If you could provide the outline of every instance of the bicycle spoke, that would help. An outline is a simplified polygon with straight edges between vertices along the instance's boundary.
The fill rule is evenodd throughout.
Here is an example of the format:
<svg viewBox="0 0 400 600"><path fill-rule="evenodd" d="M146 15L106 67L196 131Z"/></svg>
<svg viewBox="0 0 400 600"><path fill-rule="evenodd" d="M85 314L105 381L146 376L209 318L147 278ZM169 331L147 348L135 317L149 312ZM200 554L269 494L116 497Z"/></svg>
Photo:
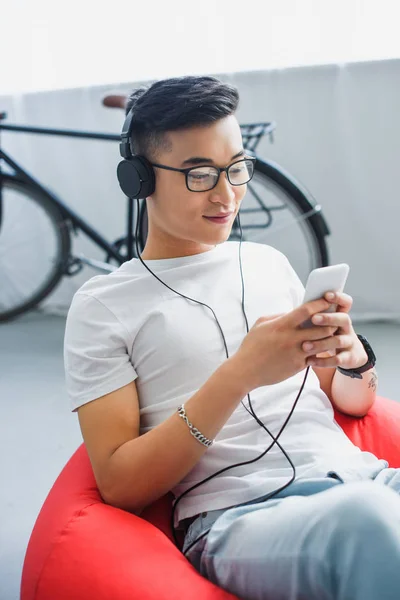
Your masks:
<svg viewBox="0 0 400 600"><path fill-rule="evenodd" d="M0 264L0 269L2 276L3 294L5 290L7 297L15 300L15 299L19 298L24 292L21 286L21 284L16 281L13 273L11 269L7 269L7 267L4 263ZM0 296L0 306L4 308L7 304ZM13 290L14 294L10 293Z"/></svg>
<svg viewBox="0 0 400 600"><path fill-rule="evenodd" d="M23 245L28 247L28 246L32 247L30 242L32 242L39 239L43 239L43 235L39 233L33 237L28 238L24 238L23 243ZM6 248L7 252L10 252L10 250L14 250L16 248L21 248L21 242L15 241L15 242L11 244L7 244ZM0 258L2 257L3 253L1 253L1 244L0 246Z"/></svg>

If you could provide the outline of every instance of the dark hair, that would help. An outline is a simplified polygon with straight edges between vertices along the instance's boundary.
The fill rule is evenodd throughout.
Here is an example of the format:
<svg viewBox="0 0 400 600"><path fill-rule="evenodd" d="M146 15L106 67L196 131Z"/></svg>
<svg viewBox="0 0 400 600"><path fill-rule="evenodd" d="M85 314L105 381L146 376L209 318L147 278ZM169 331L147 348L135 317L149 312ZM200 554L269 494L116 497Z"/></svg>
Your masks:
<svg viewBox="0 0 400 600"><path fill-rule="evenodd" d="M134 90L129 97L126 106L126 115L133 107L134 113L131 144L134 153L143 155L150 159L161 148L168 148L165 132L189 128L193 126L207 125L235 113L239 102L238 90L234 86L222 82L215 77L207 76L187 76L157 81L148 87L144 87Z"/></svg>

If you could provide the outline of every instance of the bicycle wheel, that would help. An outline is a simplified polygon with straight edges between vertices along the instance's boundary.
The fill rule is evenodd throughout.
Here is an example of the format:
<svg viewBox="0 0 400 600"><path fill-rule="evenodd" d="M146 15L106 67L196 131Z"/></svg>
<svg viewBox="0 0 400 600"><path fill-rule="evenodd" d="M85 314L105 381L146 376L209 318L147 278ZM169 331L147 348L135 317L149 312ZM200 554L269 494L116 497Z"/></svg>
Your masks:
<svg viewBox="0 0 400 600"><path fill-rule="evenodd" d="M258 159L255 166L255 172L242 203L240 211L240 219L242 227L244 240L267 244L281 251L289 260L304 284L310 271L316 268L329 265L329 258L326 237L330 232L328 227L321 213L321 208L304 188L291 176L275 163L262 161ZM240 239L240 232L236 218L229 239Z"/></svg>
<svg viewBox="0 0 400 600"><path fill-rule="evenodd" d="M2 175L2 186L0 198L0 278L2 283L0 289L0 322L5 322L33 308L53 290L63 275L70 251L70 237L67 224L60 210L49 199L27 184L13 176Z"/></svg>

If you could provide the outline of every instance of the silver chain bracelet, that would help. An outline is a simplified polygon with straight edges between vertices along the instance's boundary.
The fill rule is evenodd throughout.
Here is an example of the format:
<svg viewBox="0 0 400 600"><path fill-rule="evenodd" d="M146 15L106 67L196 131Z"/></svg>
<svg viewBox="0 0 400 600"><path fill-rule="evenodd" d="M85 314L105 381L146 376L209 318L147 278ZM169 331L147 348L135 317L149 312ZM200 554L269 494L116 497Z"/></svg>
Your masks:
<svg viewBox="0 0 400 600"><path fill-rule="evenodd" d="M189 428L191 433L199 442L207 447L209 447L213 444L213 440L209 439L205 436L195 427L193 425L188 419L185 411L184 404L178 407L178 412L179 416L183 419Z"/></svg>

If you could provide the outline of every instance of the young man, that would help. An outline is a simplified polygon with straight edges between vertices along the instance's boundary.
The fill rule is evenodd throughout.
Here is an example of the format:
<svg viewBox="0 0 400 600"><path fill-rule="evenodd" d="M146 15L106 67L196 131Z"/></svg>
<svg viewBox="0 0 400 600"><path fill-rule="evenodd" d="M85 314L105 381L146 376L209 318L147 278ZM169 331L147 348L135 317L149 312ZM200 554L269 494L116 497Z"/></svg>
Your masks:
<svg viewBox="0 0 400 600"><path fill-rule="evenodd" d="M98 485L105 502L136 513L172 489L176 498L193 487L176 505L175 524L186 531L184 553L201 574L244 599L397 599L400 582L400 474L385 461L354 446L334 420L333 406L355 417L365 415L376 398L376 374L362 341L356 336L349 313L353 299L344 293L302 305L304 288L284 255L267 245L243 242L227 242L252 172L251 160L247 162L237 118L238 90L211 77L186 77L162 81L132 94L127 108L134 110L132 148L154 165L155 191L147 199L149 223L148 237L141 258L154 275L137 259L129 260L112 274L93 277L75 294L67 319L65 338L65 363L67 388L79 421ZM276 436L288 416L304 380L305 368L311 365L299 402L277 443L271 446L271 437L249 412L249 398L257 418ZM245 289L244 305L249 331L242 311L241 264ZM338 304L339 312L320 315L332 302ZM346 377L365 365L369 368L358 378ZM306 330L300 325L311 316L315 326ZM289 485L293 472L288 456L296 468L296 479ZM225 336L225 344L216 317Z"/></svg>

